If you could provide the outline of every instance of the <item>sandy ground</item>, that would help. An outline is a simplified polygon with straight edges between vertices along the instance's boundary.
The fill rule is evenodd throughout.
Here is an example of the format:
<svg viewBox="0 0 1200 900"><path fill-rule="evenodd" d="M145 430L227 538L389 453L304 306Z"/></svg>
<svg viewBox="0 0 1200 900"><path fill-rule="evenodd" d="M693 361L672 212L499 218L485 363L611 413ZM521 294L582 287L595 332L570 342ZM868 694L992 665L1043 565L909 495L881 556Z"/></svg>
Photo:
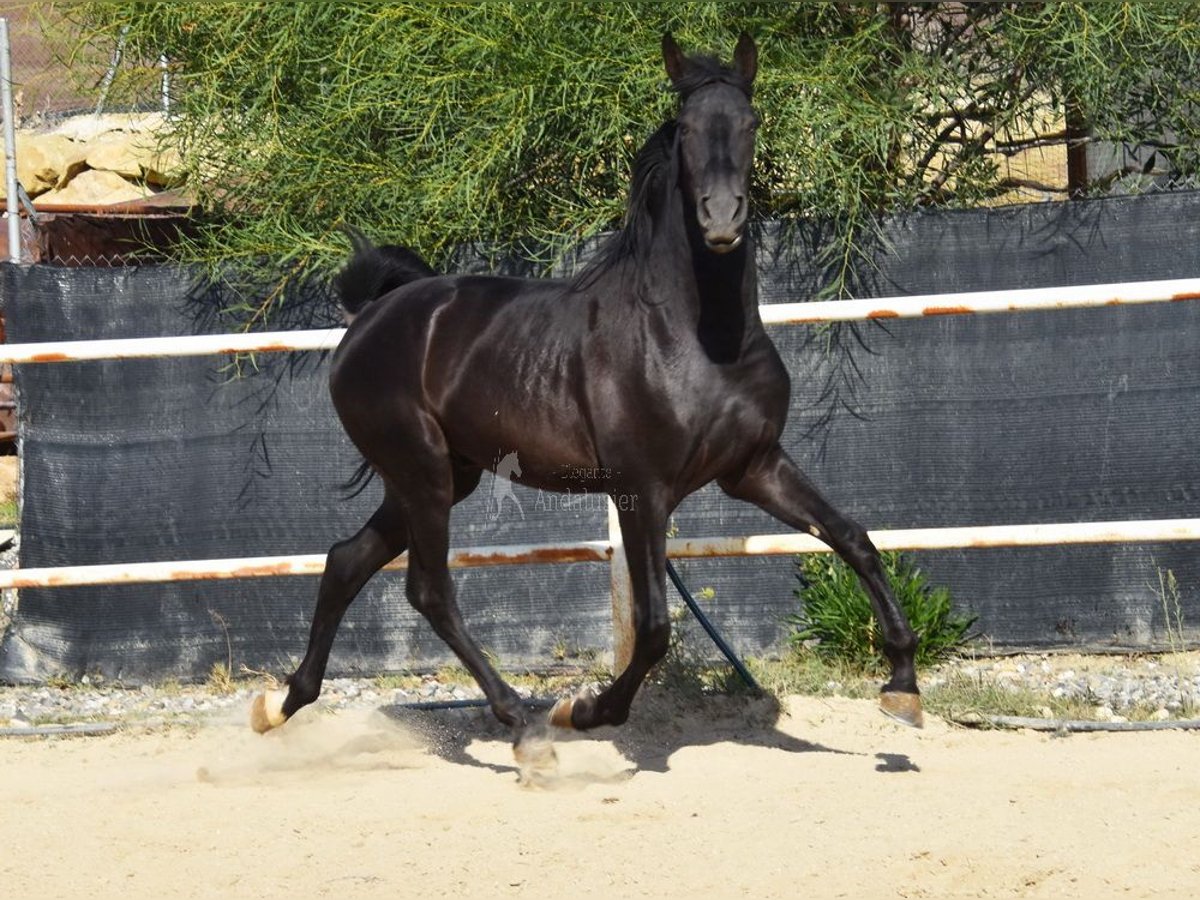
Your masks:
<svg viewBox="0 0 1200 900"><path fill-rule="evenodd" d="M523 897L1194 897L1200 895L1200 785L1196 764L1200 736L1178 732L1059 737L1028 733L970 731L931 719L920 733L886 720L869 701L790 698L776 726L772 702L722 697L684 714L650 695L623 731L558 741L559 770L540 786L521 785L504 735L479 716L371 711L301 714L277 732L256 737L239 719L198 728L81 739L7 740L0 747L0 883L10 897L225 897L285 898Z"/></svg>

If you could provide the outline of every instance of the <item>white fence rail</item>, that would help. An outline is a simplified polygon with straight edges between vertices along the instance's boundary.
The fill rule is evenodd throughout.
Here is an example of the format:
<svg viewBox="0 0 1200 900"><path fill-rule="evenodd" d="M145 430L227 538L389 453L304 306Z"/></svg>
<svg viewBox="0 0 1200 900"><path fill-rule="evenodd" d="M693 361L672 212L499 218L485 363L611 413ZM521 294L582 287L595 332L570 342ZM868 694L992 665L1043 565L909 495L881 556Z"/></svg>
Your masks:
<svg viewBox="0 0 1200 900"><path fill-rule="evenodd" d="M766 305L759 307L764 324L773 325L1112 306L1200 299L1200 278L1112 284ZM1165 520L915 529L870 532L881 550L904 550L1200 540L1200 519ZM340 341L344 328L299 331L0 345L0 361L16 364L331 349ZM311 555L139 563L12 570L0 573L0 589L242 578L318 574L324 569L325 555ZM618 669L627 661L630 647L631 600L615 513L610 504L609 540L471 548L452 551L451 564L456 567L528 563L608 562L612 570L615 657ZM828 547L808 535L791 534L668 541L668 555L674 558L779 555L827 551ZM387 568L403 568L403 556Z"/></svg>
<svg viewBox="0 0 1200 900"><path fill-rule="evenodd" d="M766 325L821 323L825 322L1097 307L1200 300L1200 278L1045 288L925 295L869 299L760 305L760 316ZM0 362L25 364L93 360L229 354L302 350L334 350L345 331L341 328L276 332L33 343L0 345Z"/></svg>
<svg viewBox="0 0 1200 900"><path fill-rule="evenodd" d="M1117 543L1200 541L1200 518L1181 519L886 530L871 531L869 535L879 550L1025 547ZM321 575L325 567L326 554L297 555L0 570L0 589L62 587L264 577ZM560 543L480 547L452 550L448 562L453 569L497 565L612 562L616 548L612 541L582 541ZM769 534L740 537L667 540L667 556L677 559L783 555L830 552L829 546L806 534ZM406 569L406 557L401 555L383 568L390 570Z"/></svg>

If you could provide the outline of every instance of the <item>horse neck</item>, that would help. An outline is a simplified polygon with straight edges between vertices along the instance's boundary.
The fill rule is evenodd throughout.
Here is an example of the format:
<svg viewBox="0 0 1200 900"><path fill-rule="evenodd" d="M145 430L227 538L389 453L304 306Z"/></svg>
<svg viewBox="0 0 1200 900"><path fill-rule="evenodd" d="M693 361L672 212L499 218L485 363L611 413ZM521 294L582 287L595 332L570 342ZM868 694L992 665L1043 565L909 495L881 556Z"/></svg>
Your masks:
<svg viewBox="0 0 1200 900"><path fill-rule="evenodd" d="M679 277L676 282L676 301L680 306L681 319L694 329L702 347L714 362L731 363L739 358L759 325L756 270L753 240L747 231L738 247L724 254L714 253L705 246L694 212L678 193L676 227L668 230L676 233L672 238Z"/></svg>

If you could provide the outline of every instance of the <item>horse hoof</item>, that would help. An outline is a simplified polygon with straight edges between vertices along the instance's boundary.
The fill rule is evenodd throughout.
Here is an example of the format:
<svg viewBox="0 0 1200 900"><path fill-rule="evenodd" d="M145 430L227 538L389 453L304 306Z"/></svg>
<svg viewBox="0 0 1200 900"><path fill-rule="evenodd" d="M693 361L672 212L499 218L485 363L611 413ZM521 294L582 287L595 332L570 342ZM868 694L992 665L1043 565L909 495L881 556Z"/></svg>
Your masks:
<svg viewBox="0 0 1200 900"><path fill-rule="evenodd" d="M519 769L519 781L525 785L535 784L554 774L557 770L558 760L550 734L544 726L526 729L514 745L514 753Z"/></svg>
<svg viewBox="0 0 1200 900"><path fill-rule="evenodd" d="M287 719L282 708L286 695L286 691L280 690L272 690L257 695L252 703L250 715L250 723L253 730L257 733L262 734L283 724Z"/></svg>
<svg viewBox="0 0 1200 900"><path fill-rule="evenodd" d="M919 694L889 691L885 691L880 693L880 707L885 714L894 719L914 728L922 728L924 723L922 707Z"/></svg>
<svg viewBox="0 0 1200 900"><path fill-rule="evenodd" d="M569 698L562 698L557 701L550 711L548 719L550 725L567 730L573 730L572 713L575 701L574 697Z"/></svg>

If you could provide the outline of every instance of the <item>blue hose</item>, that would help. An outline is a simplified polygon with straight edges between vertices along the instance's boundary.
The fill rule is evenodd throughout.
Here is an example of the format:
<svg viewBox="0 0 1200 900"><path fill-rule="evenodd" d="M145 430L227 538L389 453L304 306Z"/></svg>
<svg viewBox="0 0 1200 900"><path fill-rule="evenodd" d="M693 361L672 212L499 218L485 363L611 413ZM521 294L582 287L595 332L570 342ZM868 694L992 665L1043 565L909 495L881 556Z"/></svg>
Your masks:
<svg viewBox="0 0 1200 900"><path fill-rule="evenodd" d="M683 582L672 562L668 559L666 563L667 574L688 607L717 647L731 664L744 683L753 690L759 691L760 687L748 670L698 605Z"/></svg>

